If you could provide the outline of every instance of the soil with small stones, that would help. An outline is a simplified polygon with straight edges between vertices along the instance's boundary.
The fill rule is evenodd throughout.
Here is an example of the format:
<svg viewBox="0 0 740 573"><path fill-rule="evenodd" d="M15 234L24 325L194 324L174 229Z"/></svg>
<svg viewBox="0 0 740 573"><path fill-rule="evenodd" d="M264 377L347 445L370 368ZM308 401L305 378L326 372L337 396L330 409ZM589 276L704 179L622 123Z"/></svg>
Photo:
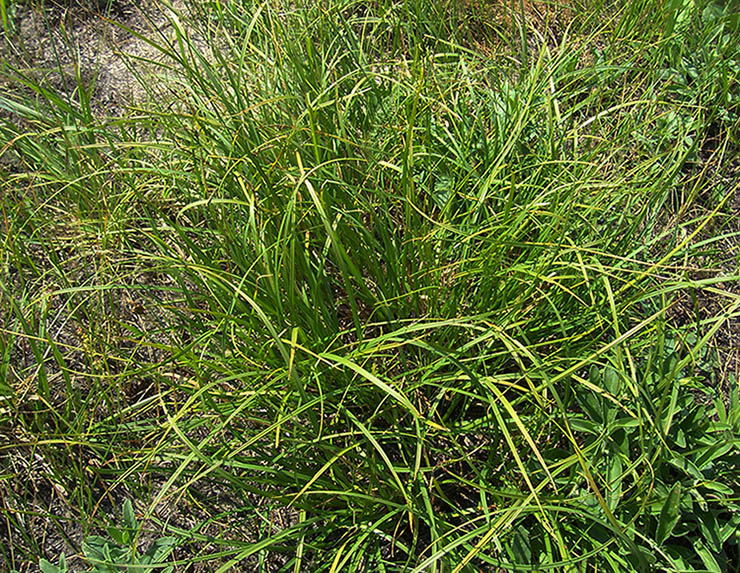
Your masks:
<svg viewBox="0 0 740 573"><path fill-rule="evenodd" d="M0 60L9 65L21 75L29 76L40 84L60 90L74 100L79 101L78 83L91 91L91 106L96 114L114 116L123 113L130 104L144 99L145 91L137 76L147 72L147 63L161 59L158 50L137 35L165 38L171 33L167 11L153 0L138 2L126 0L114 0L108 5L90 0L78 2L57 3L48 2L42 7L29 3L19 5L8 34L0 44Z"/></svg>

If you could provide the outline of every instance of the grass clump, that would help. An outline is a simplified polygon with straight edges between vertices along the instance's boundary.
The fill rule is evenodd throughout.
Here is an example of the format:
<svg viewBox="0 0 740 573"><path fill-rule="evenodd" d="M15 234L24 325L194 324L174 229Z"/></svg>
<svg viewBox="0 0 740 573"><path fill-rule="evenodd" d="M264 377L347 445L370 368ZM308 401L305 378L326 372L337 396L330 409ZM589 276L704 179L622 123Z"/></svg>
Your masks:
<svg viewBox="0 0 740 573"><path fill-rule="evenodd" d="M156 53L157 81L140 72L144 62L128 59L148 96L119 118L96 112L94 89L79 76L69 89L53 89L31 71L7 61L2 77L14 88L1 98L2 204L0 371L2 400L4 557L15 569L64 552L44 541L55 538L74 551L114 522L123 499L133 498L146 535L177 538L173 570L451 571L504 570L732 570L738 562L738 381L723 368L738 319L736 182L731 170L738 148L738 17L729 4L642 2L615 9L599 2L566 10L546 6L403 1L245 2L194 4L170 9L170 28L140 36Z"/></svg>

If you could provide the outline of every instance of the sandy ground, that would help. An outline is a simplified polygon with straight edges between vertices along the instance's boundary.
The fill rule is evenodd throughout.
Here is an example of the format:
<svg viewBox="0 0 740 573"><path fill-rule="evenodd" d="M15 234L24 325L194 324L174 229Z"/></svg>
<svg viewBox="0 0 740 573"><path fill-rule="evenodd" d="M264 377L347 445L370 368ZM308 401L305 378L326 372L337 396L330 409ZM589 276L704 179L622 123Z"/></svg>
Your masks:
<svg viewBox="0 0 740 573"><path fill-rule="evenodd" d="M0 42L0 59L22 74L61 90L76 98L75 90L79 82L88 89L92 88L91 106L97 115L119 115L133 102L143 102L145 93L136 75L144 77L155 69L153 63L161 59L159 51L136 35L167 38L171 31L166 8L154 0L147 0L139 3L127 0L113 0L107 5L101 0L79 0L70 2L48 2L42 11L32 3L18 6L8 42ZM182 3L176 3L176 9L182 9Z"/></svg>

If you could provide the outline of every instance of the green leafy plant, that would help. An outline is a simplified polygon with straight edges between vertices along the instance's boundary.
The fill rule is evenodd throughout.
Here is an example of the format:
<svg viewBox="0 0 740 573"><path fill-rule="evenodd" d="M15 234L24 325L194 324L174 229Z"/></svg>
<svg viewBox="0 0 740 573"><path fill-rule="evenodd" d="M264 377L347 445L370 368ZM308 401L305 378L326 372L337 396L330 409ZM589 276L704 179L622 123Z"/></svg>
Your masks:
<svg viewBox="0 0 740 573"><path fill-rule="evenodd" d="M159 571L169 573L173 570L172 566L164 565L175 546L177 540L172 537L162 537L153 542L144 553L140 553L137 548L141 527L135 516L131 502L128 498L123 505L123 525L119 527L108 527L109 539L98 536L88 536L81 545L85 560L93 567L87 571L94 573L114 573L140 571ZM61 554L56 565L42 558L39 565L43 573L68 573L65 555Z"/></svg>

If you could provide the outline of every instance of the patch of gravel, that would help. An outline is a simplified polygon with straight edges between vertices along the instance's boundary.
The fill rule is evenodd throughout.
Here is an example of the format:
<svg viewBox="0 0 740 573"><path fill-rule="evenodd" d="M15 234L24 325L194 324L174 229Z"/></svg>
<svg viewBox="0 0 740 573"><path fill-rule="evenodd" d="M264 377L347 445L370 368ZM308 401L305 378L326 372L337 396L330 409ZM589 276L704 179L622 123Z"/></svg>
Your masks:
<svg viewBox="0 0 740 573"><path fill-rule="evenodd" d="M0 60L22 75L30 77L40 85L56 89L78 101L77 87L78 81L89 90L92 86L91 108L97 116L120 116L130 104L145 101L147 94L142 81L152 75L163 58L161 51L142 38L152 38L161 43L172 37L170 10L155 0L145 0L139 3L128 0L113 0L108 4L94 0L79 0L75 2L24 3L18 6L10 34L0 39ZM180 11L183 6L181 0L172 6Z"/></svg>

